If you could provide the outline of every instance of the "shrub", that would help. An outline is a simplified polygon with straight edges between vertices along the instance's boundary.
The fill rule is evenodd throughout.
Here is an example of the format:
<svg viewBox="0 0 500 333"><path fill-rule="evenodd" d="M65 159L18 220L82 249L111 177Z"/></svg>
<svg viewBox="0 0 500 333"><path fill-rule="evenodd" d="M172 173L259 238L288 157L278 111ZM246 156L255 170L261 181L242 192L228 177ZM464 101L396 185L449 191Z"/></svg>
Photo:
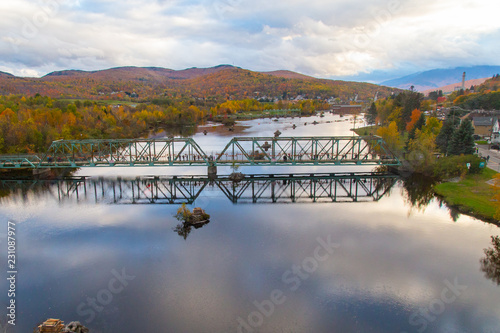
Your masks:
<svg viewBox="0 0 500 333"><path fill-rule="evenodd" d="M480 162L485 162L485 160L475 155L460 155L458 156L452 156L444 157L440 158L434 166L433 172L435 177L439 179L446 179L456 177L461 177L467 174L478 174L484 169L480 168ZM467 168L467 163L470 163L470 169Z"/></svg>

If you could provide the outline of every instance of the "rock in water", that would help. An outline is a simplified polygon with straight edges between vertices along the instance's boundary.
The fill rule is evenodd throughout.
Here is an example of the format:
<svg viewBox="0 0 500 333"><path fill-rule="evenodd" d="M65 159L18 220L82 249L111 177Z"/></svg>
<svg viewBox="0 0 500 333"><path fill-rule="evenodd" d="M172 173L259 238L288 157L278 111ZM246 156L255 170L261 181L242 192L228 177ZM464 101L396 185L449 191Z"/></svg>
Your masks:
<svg viewBox="0 0 500 333"><path fill-rule="evenodd" d="M67 332L82 333L88 333L89 331L89 329L84 326L79 322L77 321L73 321L75 322L71 322L68 324L63 332Z"/></svg>

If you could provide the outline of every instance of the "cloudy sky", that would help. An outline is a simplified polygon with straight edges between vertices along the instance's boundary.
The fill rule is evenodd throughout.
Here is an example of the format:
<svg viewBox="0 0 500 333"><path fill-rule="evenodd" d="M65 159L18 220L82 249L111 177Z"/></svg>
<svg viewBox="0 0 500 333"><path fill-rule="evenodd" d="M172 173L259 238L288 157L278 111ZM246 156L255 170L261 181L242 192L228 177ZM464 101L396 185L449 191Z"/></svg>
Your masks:
<svg viewBox="0 0 500 333"><path fill-rule="evenodd" d="M55 70L68 69L96 70L119 66L156 66L177 69L192 67L209 67L221 64L229 64L257 71L286 69L324 78L356 78L362 80L378 80L396 77L427 69L475 65L500 65L500 2L496 0L469 1L464 0L303 0L272 1L268 0L121 0L0 0L0 70L21 76L41 76Z"/></svg>

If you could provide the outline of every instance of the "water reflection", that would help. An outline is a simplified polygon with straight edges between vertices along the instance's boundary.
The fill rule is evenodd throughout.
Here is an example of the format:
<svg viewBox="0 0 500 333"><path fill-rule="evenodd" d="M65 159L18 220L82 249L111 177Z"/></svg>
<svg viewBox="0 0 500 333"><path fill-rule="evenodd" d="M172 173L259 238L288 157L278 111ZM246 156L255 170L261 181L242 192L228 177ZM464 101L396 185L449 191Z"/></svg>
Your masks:
<svg viewBox="0 0 500 333"><path fill-rule="evenodd" d="M35 184L0 184L4 196L0 201L0 221L16 220L20 271L18 284L19 320L15 332L31 332L40 321L55 317L66 321L79 320L93 333L178 332L237 332L240 317L248 322L248 316L258 310L254 302L269 300L272 290L286 291L287 300L253 332L356 332L364 333L395 332L418 332L414 315L424 309L437 310L435 301L441 298L445 279L467 285L468 289L438 316L428 312L434 320L428 323L427 332L500 332L499 288L484 277L478 266L484 247L491 247L490 236L499 234L499 227L462 215L457 223L451 223L448 212L432 200L426 208L409 216L407 204L426 201L408 199L400 181L391 186L392 179L373 180L380 189L379 195L362 198L364 186L369 189L369 181L331 181L332 189L337 189L337 205L324 187L329 188L329 180L300 181L307 190L301 190L298 180L264 178L246 186L246 180L238 183L222 182L230 195L226 195L216 183L208 183L191 207L203 207L211 216L211 222L198 231L174 218L178 207L190 197L188 177L176 177L187 182L177 184L175 204L159 204L160 198L150 201L152 177L134 178L138 175L182 173L182 169L150 168L91 168L79 170L78 175L97 175L86 179L87 197L83 186L70 188L71 196L58 198L57 182L39 182ZM275 122L268 120L248 121L244 136L272 136L276 130L298 136L351 135L352 122L339 122L334 122L311 126L298 119ZM283 274L314 254L319 238L329 237L341 246L306 279L295 293L282 280ZM76 311L82 303L101 295L100 291L108 287L114 269L137 277L88 323L89 315L81 315ZM210 153L219 151L229 142L223 134L209 132L206 136L200 132L193 138ZM100 175L110 175L104 182L113 180L118 191L118 175L122 176L123 199L113 202L112 187L100 187ZM242 169L244 173L278 172L285 175L295 171L281 167ZM331 168L307 167L306 172L330 172ZM7 279L0 283L0 290L8 290ZM7 262L6 251L0 251L0 260ZM342 185L353 193L359 195L350 198ZM353 169L338 166L335 171L349 171ZM4 230L0 243L6 244L7 238ZM204 182L199 182L192 191L200 190ZM132 187L138 204L132 204ZM253 196L252 187L263 191ZM226 127L219 126L221 132L230 133ZM203 174L206 170L201 168L193 172ZM93 184L97 185L97 205ZM180 236L174 229L180 223ZM293 203L289 204L251 204L258 203Z"/></svg>
<svg viewBox="0 0 500 333"><path fill-rule="evenodd" d="M457 222L461 215L457 208L452 206L448 206L441 198L436 196L433 188L436 183L436 179L421 174L413 173L401 178L402 188L406 203L410 208L410 215L413 208L414 209L423 212L428 205L436 198L440 208L444 206L448 209L450 217L454 222Z"/></svg>
<svg viewBox="0 0 500 333"><path fill-rule="evenodd" d="M29 332L39 321L54 317L69 320L79 320L94 332L237 332L238 318L245 318L257 309L253 301L264 302L275 289L286 291L287 298L256 332L417 332L409 321L413 313L429 306L442 292L444 278L468 286L468 290L430 324L426 332L446 332L453 328L458 332L487 332L483 329L500 327L497 287L485 279L478 268L478 261L496 228L465 217L460 224L449 223L447 213L431 203L425 211L408 218L399 189L375 202L371 199L354 204L316 204L308 197L309 204L235 205L217 188L207 185L195 205L203 207L211 214L211 222L199 230L182 224L177 232L172 230L180 222L174 218L178 205L129 205L103 204L80 204L72 199L60 204L44 191L41 198L33 197L32 191L27 191L28 204L13 201L15 194L1 203L3 221L13 216L18 219L19 249L22 259L19 301L24 307L18 332ZM328 235L341 246L329 259L321 263L295 293L282 280L283 274L314 254L318 236L325 240ZM137 277L90 323L87 316L76 312L81 303L96 296L111 281L113 268ZM288 186L288 180L281 180L275 185ZM51 189L57 188L57 183L48 183ZM3 281L2 290L9 290Z"/></svg>
<svg viewBox="0 0 500 333"><path fill-rule="evenodd" d="M492 247L484 249L485 257L480 260L481 267L481 271L484 272L486 278L491 280L498 285L500 285L500 236L491 236Z"/></svg>
<svg viewBox="0 0 500 333"><path fill-rule="evenodd" d="M157 138L174 136L186 138L190 137L197 133L198 129L198 125L194 125L190 126L186 126L168 127L164 128L160 131L154 134L155 135L150 135L150 138Z"/></svg>
<svg viewBox="0 0 500 333"><path fill-rule="evenodd" d="M237 181L232 180L230 176L223 176L213 179L203 176L143 177L138 177L133 179L113 178L96 178L76 177L59 180L0 180L0 192L4 196L3 200L11 200L10 196L17 199L26 200L31 195L39 196L46 195L55 198L61 203L74 202L89 202L113 204L192 204L200 195L204 191L215 191L224 194L232 203L298 203L378 201L390 190L399 178L392 174L369 172L365 173L317 174L261 175L248 175Z"/></svg>
<svg viewBox="0 0 500 333"><path fill-rule="evenodd" d="M433 190L433 186L436 182L434 179L417 173L413 173L408 176L402 178L402 182L405 193L406 201L412 208L416 208L418 210L422 210L435 198L435 194Z"/></svg>

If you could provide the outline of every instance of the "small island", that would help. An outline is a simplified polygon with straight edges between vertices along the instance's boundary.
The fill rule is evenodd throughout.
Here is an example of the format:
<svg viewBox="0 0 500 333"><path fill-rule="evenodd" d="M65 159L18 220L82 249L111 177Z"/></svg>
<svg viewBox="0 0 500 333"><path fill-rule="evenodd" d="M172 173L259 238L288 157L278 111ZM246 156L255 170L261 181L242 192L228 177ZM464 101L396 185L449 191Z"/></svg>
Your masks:
<svg viewBox="0 0 500 333"><path fill-rule="evenodd" d="M191 231L191 227L194 227L196 229L200 228L206 224L210 223L210 215L206 213L203 209L199 207L195 207L192 212L186 206L186 204L182 204L182 205L177 211L175 218L181 222L173 229L177 234L187 240L187 237Z"/></svg>

